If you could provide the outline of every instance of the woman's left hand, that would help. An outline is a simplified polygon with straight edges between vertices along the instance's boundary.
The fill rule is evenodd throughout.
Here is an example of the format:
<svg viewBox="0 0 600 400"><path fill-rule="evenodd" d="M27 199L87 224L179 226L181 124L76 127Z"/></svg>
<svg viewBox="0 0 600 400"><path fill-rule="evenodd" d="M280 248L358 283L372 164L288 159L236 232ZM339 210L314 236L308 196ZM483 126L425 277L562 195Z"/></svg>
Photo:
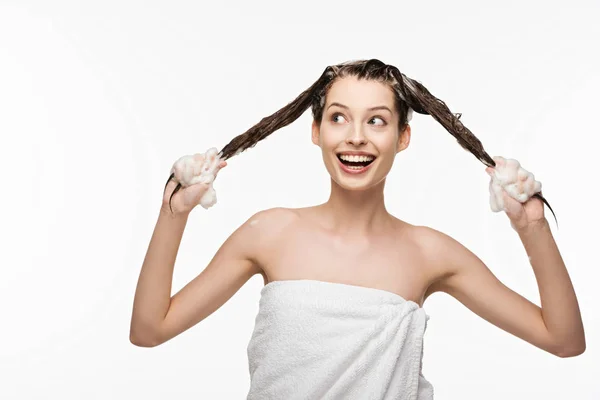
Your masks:
<svg viewBox="0 0 600 400"><path fill-rule="evenodd" d="M524 229L537 223L544 220L544 203L536 197L531 197L535 192L539 192L541 188L541 183L536 181L533 174L523 169L516 160L507 160L501 157L493 157L496 164L496 168L489 167L485 170L492 179L490 183L490 189L497 197L501 190L502 202L502 208L510 220L512 227L516 230ZM514 198L511 194L522 199L527 199L523 204Z"/></svg>

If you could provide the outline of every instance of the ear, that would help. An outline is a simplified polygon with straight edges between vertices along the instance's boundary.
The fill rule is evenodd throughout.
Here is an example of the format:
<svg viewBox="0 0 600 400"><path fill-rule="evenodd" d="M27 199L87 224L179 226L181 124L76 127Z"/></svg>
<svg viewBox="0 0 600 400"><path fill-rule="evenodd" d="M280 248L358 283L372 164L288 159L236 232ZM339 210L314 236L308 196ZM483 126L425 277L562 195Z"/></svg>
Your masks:
<svg viewBox="0 0 600 400"><path fill-rule="evenodd" d="M400 136L398 142L397 149L397 153L406 149L408 146L410 142L411 134L411 128L409 124L408 123L406 127L400 134Z"/></svg>
<svg viewBox="0 0 600 400"><path fill-rule="evenodd" d="M320 133L320 129L319 125L316 120L313 119L312 128L312 132L311 137L313 144L318 145L319 145Z"/></svg>

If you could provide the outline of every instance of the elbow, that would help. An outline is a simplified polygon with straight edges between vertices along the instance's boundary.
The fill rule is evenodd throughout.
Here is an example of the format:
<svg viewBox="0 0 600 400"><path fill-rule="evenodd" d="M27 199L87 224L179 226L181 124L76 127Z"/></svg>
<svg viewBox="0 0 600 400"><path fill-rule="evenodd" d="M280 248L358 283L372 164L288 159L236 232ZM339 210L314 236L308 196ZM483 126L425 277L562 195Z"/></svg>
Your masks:
<svg viewBox="0 0 600 400"><path fill-rule="evenodd" d="M576 348L573 349L563 350L556 353L556 357L557 356L561 358L567 358L579 356L585 352L585 346Z"/></svg>
<svg viewBox="0 0 600 400"><path fill-rule="evenodd" d="M155 333L155 330L144 327L136 327L132 325L130 329L129 338L130 343L138 347L144 347L148 348L155 347L159 345L164 341L159 340L159 335Z"/></svg>
<svg viewBox="0 0 600 400"><path fill-rule="evenodd" d="M575 357L580 355L584 353L586 349L585 339L578 344L574 344L572 343L568 345L561 346L554 354L561 358L566 358Z"/></svg>
<svg viewBox="0 0 600 400"><path fill-rule="evenodd" d="M129 337L130 343L138 347L140 347L149 348L158 346L161 343L156 340L152 340L152 339L137 335L132 332L130 332L130 336Z"/></svg>

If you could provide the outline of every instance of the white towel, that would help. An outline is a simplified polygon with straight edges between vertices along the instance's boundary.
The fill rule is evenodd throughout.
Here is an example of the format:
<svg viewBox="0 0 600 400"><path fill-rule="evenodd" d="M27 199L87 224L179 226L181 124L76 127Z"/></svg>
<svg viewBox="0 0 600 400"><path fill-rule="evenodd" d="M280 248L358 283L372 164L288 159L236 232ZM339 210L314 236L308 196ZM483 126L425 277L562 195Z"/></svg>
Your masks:
<svg viewBox="0 0 600 400"><path fill-rule="evenodd" d="M422 374L423 338L429 316L414 302L388 291L353 285L312 280L273 281L263 287L253 333L247 349L251 382L247 399L316 400L322 399L367 400L393 399L410 400L428 400L433 398L433 388Z"/></svg>

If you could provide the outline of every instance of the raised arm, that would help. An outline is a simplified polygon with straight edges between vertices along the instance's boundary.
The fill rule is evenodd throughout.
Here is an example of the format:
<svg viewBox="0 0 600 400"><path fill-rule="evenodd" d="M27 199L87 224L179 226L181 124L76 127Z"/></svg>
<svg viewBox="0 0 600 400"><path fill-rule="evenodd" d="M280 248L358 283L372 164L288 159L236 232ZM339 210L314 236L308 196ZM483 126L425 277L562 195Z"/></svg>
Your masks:
<svg viewBox="0 0 600 400"><path fill-rule="evenodd" d="M167 341L198 323L214 312L236 293L251 277L261 271L256 259L263 246L268 245L269 227L267 223L255 224L251 222L258 219L267 220L273 210L265 210L255 214L239 227L222 245L204 270L171 298L171 288L174 265L178 247L187 221L187 217L173 216L166 211L161 211L142 269L135 295L129 340L138 347L154 347Z"/></svg>
<svg viewBox="0 0 600 400"><path fill-rule="evenodd" d="M434 250L430 255L433 263L445 272L442 278L433 285L431 292L440 291L451 295L476 314L498 327L540 348L560 357L569 357L581 354L585 349L585 337L577 300L572 284L555 242L552 237L547 221L518 232L530 259L539 289L542 307L536 305L503 284L496 277L480 259L457 241L442 233L429 228L426 237L427 247Z"/></svg>

